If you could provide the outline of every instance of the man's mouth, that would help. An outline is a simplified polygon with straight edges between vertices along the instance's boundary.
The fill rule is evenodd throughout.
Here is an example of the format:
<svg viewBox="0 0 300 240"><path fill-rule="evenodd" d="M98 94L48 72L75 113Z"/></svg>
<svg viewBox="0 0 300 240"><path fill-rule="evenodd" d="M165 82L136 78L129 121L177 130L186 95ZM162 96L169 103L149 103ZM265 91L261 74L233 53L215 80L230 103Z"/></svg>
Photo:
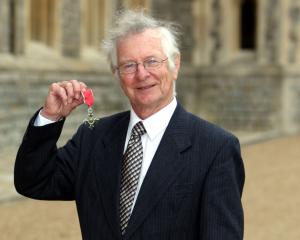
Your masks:
<svg viewBox="0 0 300 240"><path fill-rule="evenodd" d="M142 86L137 88L139 90L146 90L151 88L155 86L155 84L151 84L153 85Z"/></svg>

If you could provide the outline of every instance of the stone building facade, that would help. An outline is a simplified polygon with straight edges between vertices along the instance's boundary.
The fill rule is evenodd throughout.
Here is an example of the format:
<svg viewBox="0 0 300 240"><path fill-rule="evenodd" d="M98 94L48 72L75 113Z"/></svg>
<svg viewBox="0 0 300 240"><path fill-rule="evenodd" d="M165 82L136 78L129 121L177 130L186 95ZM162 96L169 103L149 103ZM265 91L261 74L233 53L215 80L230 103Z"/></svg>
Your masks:
<svg viewBox="0 0 300 240"><path fill-rule="evenodd" d="M50 82L72 79L79 79L86 82L93 88L96 96L95 112L100 116L128 108L128 103L121 93L117 81L112 76L99 46L101 41L106 36L116 10L123 8L145 7L153 16L178 22L182 27L181 45L182 53L182 71L177 83L178 98L184 106L192 112L238 134L250 134L254 133L273 134L296 133L300 129L300 1L296 0L0 0L0 150L9 146L14 147L18 145L29 118L35 110L41 106ZM68 138L84 117L86 109L81 107L67 121L63 135Z"/></svg>

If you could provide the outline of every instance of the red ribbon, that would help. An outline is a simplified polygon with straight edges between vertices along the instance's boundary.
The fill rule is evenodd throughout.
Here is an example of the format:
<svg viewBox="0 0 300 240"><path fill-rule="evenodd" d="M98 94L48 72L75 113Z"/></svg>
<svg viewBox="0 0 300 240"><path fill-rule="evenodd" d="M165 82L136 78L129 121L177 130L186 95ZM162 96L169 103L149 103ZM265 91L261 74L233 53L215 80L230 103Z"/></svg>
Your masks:
<svg viewBox="0 0 300 240"><path fill-rule="evenodd" d="M93 94L92 89L86 89L82 91L83 99L84 99L84 103L89 107L91 107L94 103L94 96Z"/></svg>

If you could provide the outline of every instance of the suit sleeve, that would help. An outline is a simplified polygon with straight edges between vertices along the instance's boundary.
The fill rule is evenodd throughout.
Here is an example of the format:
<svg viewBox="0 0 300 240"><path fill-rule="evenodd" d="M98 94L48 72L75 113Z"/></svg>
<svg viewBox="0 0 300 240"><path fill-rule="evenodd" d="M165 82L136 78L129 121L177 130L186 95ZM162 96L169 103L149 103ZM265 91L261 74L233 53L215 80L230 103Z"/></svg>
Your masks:
<svg viewBox="0 0 300 240"><path fill-rule="evenodd" d="M216 155L207 175L202 198L201 213L200 215L201 219L200 234L202 240L242 240L243 236L244 220L241 199L245 176L244 173L244 168L240 152L240 146L238 140L235 138L230 138L230 140L222 146Z"/></svg>
<svg viewBox="0 0 300 240"><path fill-rule="evenodd" d="M63 149L57 149L56 144L63 128L64 120L51 124L40 127L32 126L36 115L30 121L17 154L14 171L14 182L17 192L25 196L36 199L51 200L73 200L75 195L74 188L76 177L76 169L79 144L75 137L67 143Z"/></svg>

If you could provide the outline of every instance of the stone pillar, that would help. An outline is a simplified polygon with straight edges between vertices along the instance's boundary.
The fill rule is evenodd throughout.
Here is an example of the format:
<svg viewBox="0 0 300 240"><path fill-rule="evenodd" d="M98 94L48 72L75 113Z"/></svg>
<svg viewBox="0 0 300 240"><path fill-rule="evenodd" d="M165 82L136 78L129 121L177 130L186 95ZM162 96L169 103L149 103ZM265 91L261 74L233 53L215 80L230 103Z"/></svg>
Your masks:
<svg viewBox="0 0 300 240"><path fill-rule="evenodd" d="M222 33L222 23L223 21L222 16L223 18L222 11L222 4L220 0L210 0L209 11L210 9L211 17L209 23L208 38L209 36L208 46L207 46L209 50L209 62L212 64L216 64L220 62L221 62L221 55L224 43Z"/></svg>
<svg viewBox="0 0 300 240"><path fill-rule="evenodd" d="M112 25L112 22L114 18L115 14L118 9L119 5L117 4L119 4L118 0L106 0L105 3L105 14L104 29L104 36L106 36L110 29Z"/></svg>
<svg viewBox="0 0 300 240"><path fill-rule="evenodd" d="M9 5L9 0L0 0L0 37L0 53L8 53L9 51L9 29L10 23L9 14L9 10L8 3Z"/></svg>
<svg viewBox="0 0 300 240"><path fill-rule="evenodd" d="M5 53L12 53L16 55L22 54L24 51L24 45L25 39L24 34L24 30L26 22L25 19L25 15L24 0L0 0L0 37L0 52Z"/></svg>
<svg viewBox="0 0 300 240"><path fill-rule="evenodd" d="M275 64L279 63L280 57L280 45L282 34L282 27L281 16L282 12L280 0L264 0L262 1L258 1L259 16L260 22L258 28L258 47L257 51L258 55L258 62L265 64Z"/></svg>
<svg viewBox="0 0 300 240"><path fill-rule="evenodd" d="M219 62L224 62L226 63L230 61L235 60L237 56L241 54L242 50L240 44L241 31L242 27L241 18L241 4L242 0L229 0L227 1L221 1L222 5L221 22L221 37L223 44L223 48L220 49L220 58Z"/></svg>
<svg viewBox="0 0 300 240"><path fill-rule="evenodd" d="M62 53L64 56L71 57L75 58L80 56L81 44L80 34L81 32L81 7L80 0L62 0L61 16L62 38L61 49L62 47Z"/></svg>
<svg viewBox="0 0 300 240"><path fill-rule="evenodd" d="M208 1L206 0L195 0L193 6L192 10L193 8L194 22L194 33L195 41L193 55L193 63L196 65L208 65L209 63L209 52L207 46L209 41L208 38L208 28L209 16L210 16L209 12L209 8Z"/></svg>
<svg viewBox="0 0 300 240"><path fill-rule="evenodd" d="M288 64L299 64L300 60L300 4L299 0L291 0L287 11L288 17L287 15L288 21L287 27L288 26L289 26L287 34L287 38L288 48L286 52L287 52L287 60Z"/></svg>
<svg viewBox="0 0 300 240"><path fill-rule="evenodd" d="M23 0L14 0L15 2L15 28L14 47L14 54L16 55L20 55L24 53L25 51L25 45L26 39L25 34L25 30L27 27L28 21L26 21L26 14L25 1Z"/></svg>

